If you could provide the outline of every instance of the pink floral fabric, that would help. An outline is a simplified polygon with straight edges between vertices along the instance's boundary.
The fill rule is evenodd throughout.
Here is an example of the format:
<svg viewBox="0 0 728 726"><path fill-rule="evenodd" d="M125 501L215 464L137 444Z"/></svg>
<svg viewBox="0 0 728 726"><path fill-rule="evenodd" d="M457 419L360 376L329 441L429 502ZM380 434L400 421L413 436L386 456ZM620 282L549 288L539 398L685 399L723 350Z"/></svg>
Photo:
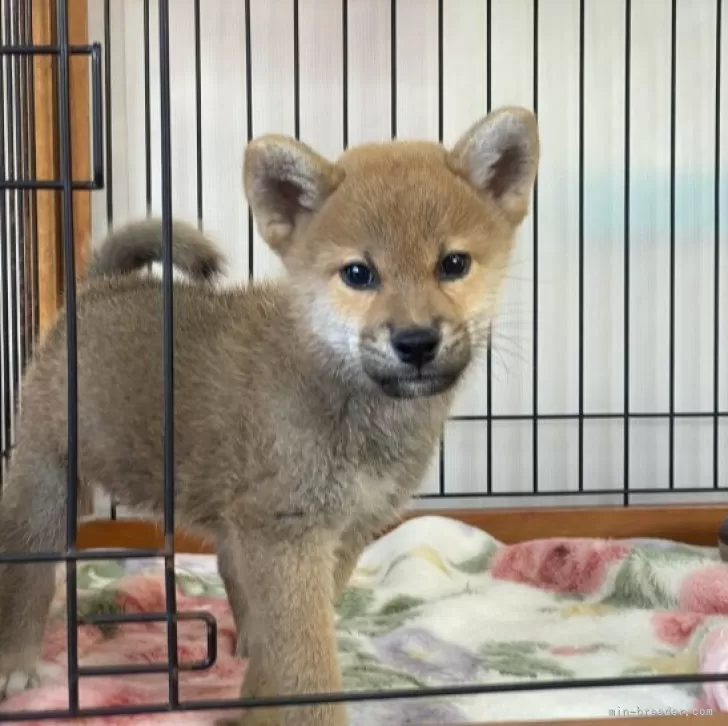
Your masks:
<svg viewBox="0 0 728 726"><path fill-rule="evenodd" d="M630 547L620 543L583 539L548 539L550 540L533 541L502 548L493 558L492 572L495 577L528 584L561 593L573 593L590 594L602 586L610 566L626 557Z"/></svg>

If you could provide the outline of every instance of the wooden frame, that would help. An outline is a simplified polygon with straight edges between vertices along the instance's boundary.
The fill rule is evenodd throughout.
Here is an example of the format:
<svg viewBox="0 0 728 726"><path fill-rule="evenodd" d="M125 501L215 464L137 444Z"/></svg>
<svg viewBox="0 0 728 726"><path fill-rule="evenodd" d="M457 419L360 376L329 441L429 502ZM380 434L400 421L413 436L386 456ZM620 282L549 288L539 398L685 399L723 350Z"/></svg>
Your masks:
<svg viewBox="0 0 728 726"><path fill-rule="evenodd" d="M39 277L38 302L39 326L41 339L54 322L63 303L63 258L61 223L60 192L53 190L38 190L36 194L38 233L38 273ZM34 57L34 98L36 173L37 180L56 180L60 178L59 156L58 85L56 62L52 55ZM91 172L90 147L89 63L87 57L73 56L70 63L71 154L73 180L89 180ZM90 254L91 208L89 191L74 191L73 196L74 228L74 248L77 276L83 275ZM57 43L57 5L55 0L32 0L33 45L52 45ZM68 0L69 40L71 44L84 44L88 43L87 0Z"/></svg>
<svg viewBox="0 0 728 726"><path fill-rule="evenodd" d="M443 516L453 518L488 532L497 539L508 544L530 540L556 537L627 538L646 537L668 539L694 545L716 546L718 528L728 513L728 506L649 506L589 508L532 508L489 510L482 509L462 510L437 510L415 511L405 515L405 519L424 516ZM163 547L163 537L159 522L142 519L122 519L118 520L92 520L81 523L78 536L79 549L106 548L137 548L154 549ZM214 546L188 533L178 532L175 538L176 551L187 553L214 553Z"/></svg>
<svg viewBox="0 0 728 726"><path fill-rule="evenodd" d="M64 304L64 259L60 191L36 190L38 287L37 294L39 336L41 341L52 326ZM49 55L37 55L33 61L33 77L36 180L59 180L61 176L59 157L58 73L56 59ZM71 56L69 90L72 177L74 181L89 180L91 175L91 149L89 86L90 59L86 56ZM76 274L77 280L85 272L91 252L91 191L75 190L73 194L73 239ZM33 45L53 45L57 43L57 0L31 0L32 26ZM68 0L69 42L73 45L88 44L87 0ZM85 515L92 511L92 502L82 501L79 508Z"/></svg>
<svg viewBox="0 0 728 726"><path fill-rule="evenodd" d="M486 531L500 541L510 544L529 540L558 537L611 538L647 537L668 539L694 545L716 546L719 525L728 514L728 506L638 506L627 508L610 507L600 508L527 508L508 510L431 510L409 513L406 519L422 516L441 516L453 518ZM112 521L89 521L81 523L78 539L78 548L161 548L163 544L162 532L158 522L128 519ZM610 719L580 719L576 721L552 721L510 723L506 726L601 726L683 726L728 724L728 714L717 714L710 716L621 717ZM187 553L214 553L213 545L181 531L175 538L176 551Z"/></svg>

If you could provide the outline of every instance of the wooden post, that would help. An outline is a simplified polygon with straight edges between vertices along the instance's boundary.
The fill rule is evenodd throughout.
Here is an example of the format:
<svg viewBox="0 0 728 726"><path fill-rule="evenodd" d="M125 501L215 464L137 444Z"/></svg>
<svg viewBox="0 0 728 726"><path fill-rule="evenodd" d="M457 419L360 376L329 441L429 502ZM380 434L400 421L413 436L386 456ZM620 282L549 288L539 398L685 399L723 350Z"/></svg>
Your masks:
<svg viewBox="0 0 728 726"><path fill-rule="evenodd" d="M89 180L91 175L91 153L89 87L90 59L85 56L76 56L71 58L70 77L70 99L73 178L77 180ZM91 250L91 191L75 191L73 200L74 220L74 239L76 274L77 278L85 273ZM88 43L88 31L87 0L69 0L69 37L72 44L83 45Z"/></svg>
<svg viewBox="0 0 728 726"><path fill-rule="evenodd" d="M39 324L41 339L52 325L63 303L63 255L60 216L59 192L52 190L37 191L38 239L38 271L39 279L38 302ZM41 180L59 179L59 138L57 61L52 56L36 56L34 60L34 84L35 134L37 178ZM73 177L76 181L90 178L89 58L81 56L71 58L70 81L71 132ZM74 196L74 244L77 277L84 273L90 252L91 209L89 191L75 191ZM55 44L57 40L56 0L32 0L33 43L37 45ZM86 0L69 0L69 37L71 44L86 44L88 40Z"/></svg>
<svg viewBox="0 0 728 726"><path fill-rule="evenodd" d="M60 192L56 190L36 191L38 263L38 306L39 334L41 341L55 321L64 301L64 255L61 222ZM60 179L59 154L58 80L56 59L51 56L35 56L34 63L36 173L39 180ZM70 61L70 116L72 176L74 180L88 180L91 174L89 81L90 59L86 56L73 56ZM80 277L85 271L90 254L91 206L89 191L75 191L73 195L73 237L76 277ZM57 43L57 0L32 0L33 40L34 45L50 45ZM87 0L68 0L68 14L69 40L72 45L88 44ZM91 513L93 505L90 499L79 501L79 511L82 516Z"/></svg>
<svg viewBox="0 0 728 726"><path fill-rule="evenodd" d="M40 335L42 339L55 320L61 299L62 259L60 255L60 217L59 196L56 191L45 190L36 192L37 223L38 233L37 243L38 275L38 311ZM55 179L59 178L58 147L58 123L56 61L50 56L34 56L34 93L36 160L36 172L38 180ZM32 0L33 45L54 44L56 37L56 8L54 0Z"/></svg>

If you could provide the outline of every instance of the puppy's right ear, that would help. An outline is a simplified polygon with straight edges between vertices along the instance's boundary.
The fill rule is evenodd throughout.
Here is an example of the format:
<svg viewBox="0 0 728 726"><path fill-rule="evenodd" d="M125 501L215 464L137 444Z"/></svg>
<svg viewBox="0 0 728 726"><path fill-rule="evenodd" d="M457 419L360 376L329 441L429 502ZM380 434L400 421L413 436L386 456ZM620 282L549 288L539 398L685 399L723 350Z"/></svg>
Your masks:
<svg viewBox="0 0 728 726"><path fill-rule="evenodd" d="M345 172L304 144L286 136L266 135L251 141L246 150L243 173L245 192L260 233L268 245L281 257L285 256L301 224L317 212L343 180Z"/></svg>

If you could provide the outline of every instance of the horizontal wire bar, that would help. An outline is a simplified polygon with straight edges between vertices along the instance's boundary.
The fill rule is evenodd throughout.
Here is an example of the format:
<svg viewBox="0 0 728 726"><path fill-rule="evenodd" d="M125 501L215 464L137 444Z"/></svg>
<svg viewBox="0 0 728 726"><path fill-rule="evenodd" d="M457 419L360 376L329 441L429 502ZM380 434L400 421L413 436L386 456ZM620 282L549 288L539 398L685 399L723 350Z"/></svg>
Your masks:
<svg viewBox="0 0 728 726"><path fill-rule="evenodd" d="M71 552L14 553L1 553L0 558L0 563L5 564L62 562L75 561L127 560L134 559L146 559L161 558L169 554L165 548L158 549L119 549L101 550L97 549L87 550L78 550Z"/></svg>
<svg viewBox="0 0 728 726"><path fill-rule="evenodd" d="M659 420L673 418L703 418L708 419L728 417L728 411L702 411L680 412L637 412L631 411L627 413L586 413L582 414L576 413L550 414L494 414L490 416L484 415L458 415L450 417L448 421L527 421L540 420L544 421L563 420L572 420L576 421L582 418L588 420L616 420L628 418L633 419L654 419Z"/></svg>
<svg viewBox="0 0 728 726"><path fill-rule="evenodd" d="M169 614L165 612L134 612L132 613L101 614L97 615L80 616L78 619L78 624L95 625L123 624L134 623L147 623L166 622ZM181 612L172 613L172 617L178 621L198 620L211 623L216 622L214 616L210 613L206 611L185 611Z"/></svg>
<svg viewBox="0 0 728 726"><path fill-rule="evenodd" d="M22 45L0 45L0 55L30 56L43 55L60 55L61 51L60 45L33 45L24 44ZM73 45L69 46L69 55L90 55L98 44L86 44L82 45Z"/></svg>
<svg viewBox="0 0 728 726"><path fill-rule="evenodd" d="M165 674L169 672L169 664L164 662L123 666L87 666L78 665L78 677L103 677L137 675L142 675ZM178 667L180 671L197 671L202 670L199 663L187 664L180 662Z"/></svg>
<svg viewBox="0 0 728 726"><path fill-rule="evenodd" d="M500 492L492 491L447 492L443 494L437 493L425 493L414 496L418 499L476 498L494 498L515 497L540 498L552 496L559 497L566 497L571 496L579 498L600 495L612 495L617 496L626 493L640 495L655 495L660 494L664 495L683 494L713 494L717 491L728 491L728 487L717 488L712 487L658 488L638 488L632 487L626 488L622 487L613 489L551 490L526 491L514 492L504 491Z"/></svg>
<svg viewBox="0 0 728 726"><path fill-rule="evenodd" d="M691 684L728 681L728 673L708 673L604 678L496 683L389 690L348 692L254 699L181 700L178 706L173 709L166 703L153 703L123 706L79 708L74 717L83 718L118 715L148 714L165 712L221 710L242 708L246 709L314 705L324 703L354 703L459 696L468 696L486 694L600 688L629 687L656 685ZM70 717L69 711L56 710L10 713L0 713L0 721L22 721Z"/></svg>
<svg viewBox="0 0 728 726"><path fill-rule="evenodd" d="M4 189L11 190L63 190L64 186L63 181L59 180L10 180L0 179L0 190ZM71 183L71 189L75 191L93 191L102 189L103 185L97 180L78 180Z"/></svg>
<svg viewBox="0 0 728 726"><path fill-rule="evenodd" d="M164 662L141 664L137 665L87 666L78 665L78 671L79 677L88 677L92 678L117 676L140 675L167 674L170 667L168 663ZM190 663L180 662L177 667L182 672L189 672L205 670L211 666L204 661Z"/></svg>
<svg viewBox="0 0 728 726"><path fill-rule="evenodd" d="M715 411L665 412L637 412L631 411L627 414L611 412L589 413L580 414L576 413L544 414L519 414L467 415L456 415L449 417L448 422L522 421L576 421L582 418L586 420L621 420L626 418L644 420L665 420L670 418L683 419L690 419L703 418L708 420L715 418L728 418L728 411ZM10 456L14 447L10 446L8 451L0 451L0 458Z"/></svg>

